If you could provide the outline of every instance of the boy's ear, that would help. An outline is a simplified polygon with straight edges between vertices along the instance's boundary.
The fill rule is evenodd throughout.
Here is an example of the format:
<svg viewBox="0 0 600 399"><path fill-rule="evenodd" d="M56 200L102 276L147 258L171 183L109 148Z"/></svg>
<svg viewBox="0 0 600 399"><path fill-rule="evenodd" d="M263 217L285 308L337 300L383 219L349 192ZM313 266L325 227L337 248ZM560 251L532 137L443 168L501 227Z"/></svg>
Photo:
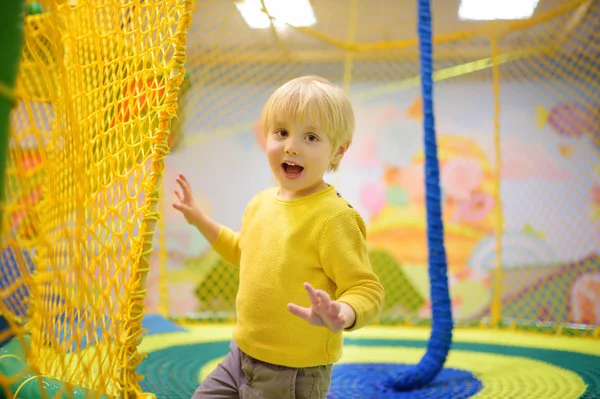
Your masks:
<svg viewBox="0 0 600 399"><path fill-rule="evenodd" d="M349 147L350 146L350 142L348 142L340 146L334 155L332 164L333 164L337 165L341 160L343 156Z"/></svg>

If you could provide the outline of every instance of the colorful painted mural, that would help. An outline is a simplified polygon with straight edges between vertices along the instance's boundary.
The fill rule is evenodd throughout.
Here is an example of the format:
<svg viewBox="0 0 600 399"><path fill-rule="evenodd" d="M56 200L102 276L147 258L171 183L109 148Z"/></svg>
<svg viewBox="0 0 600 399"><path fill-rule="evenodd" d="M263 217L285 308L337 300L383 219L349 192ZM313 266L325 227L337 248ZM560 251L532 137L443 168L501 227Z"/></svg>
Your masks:
<svg viewBox="0 0 600 399"><path fill-rule="evenodd" d="M489 312L493 271L497 267L498 243L502 244L501 256L504 317L528 320L567 320L576 323L599 323L600 319L595 293L599 281L600 203L600 169L591 166L600 164L600 153L596 144L598 120L577 104L539 104L515 100L504 106L500 144L501 168L497 185L496 150L493 128L493 103L490 95L467 94L471 87L437 87L436 124L446 248L454 318L458 320L480 318ZM357 128L354 142L344 159L340 171L327 177L363 216L368 225L368 240L373 264L390 293L381 321L430 318L425 178L422 133L422 106L418 93L398 93L355 105ZM264 156L262 129L256 119L261 104L257 102L256 112L246 125L230 130L186 138L177 154L168 160L165 175L165 228L163 244L167 251L170 312L174 314L204 314L207 318L216 311L231 312L235 293L235 270L225 269L214 257L205 240L168 207L176 173L183 172L189 176L204 208L221 222L237 229L246 203L254 193L273 184ZM149 305L158 309L157 286L150 290ZM507 87L505 91L523 91L526 87ZM150 278L149 285L157 285L159 280ZM155 250L153 263L160 258Z"/></svg>

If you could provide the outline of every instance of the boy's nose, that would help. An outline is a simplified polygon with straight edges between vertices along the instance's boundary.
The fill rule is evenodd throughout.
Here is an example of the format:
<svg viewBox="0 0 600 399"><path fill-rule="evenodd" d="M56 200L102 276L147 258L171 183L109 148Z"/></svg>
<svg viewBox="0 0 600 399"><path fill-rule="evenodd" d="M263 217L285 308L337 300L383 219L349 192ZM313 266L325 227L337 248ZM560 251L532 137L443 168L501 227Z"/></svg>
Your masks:
<svg viewBox="0 0 600 399"><path fill-rule="evenodd" d="M296 151L288 148L285 150L286 154L297 155L298 155Z"/></svg>

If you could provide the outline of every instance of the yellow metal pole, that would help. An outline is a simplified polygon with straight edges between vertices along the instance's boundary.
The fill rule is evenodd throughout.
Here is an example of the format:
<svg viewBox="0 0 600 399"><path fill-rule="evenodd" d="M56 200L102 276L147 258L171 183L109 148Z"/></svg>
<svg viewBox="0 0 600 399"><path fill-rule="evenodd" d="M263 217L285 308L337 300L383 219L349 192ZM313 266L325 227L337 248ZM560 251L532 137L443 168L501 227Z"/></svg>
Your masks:
<svg viewBox="0 0 600 399"><path fill-rule="evenodd" d="M349 97L350 93L353 70L355 51L352 49L346 49L345 53L343 83L343 89ZM358 11L358 0L352 0L349 12L350 14L348 28L348 42L353 43L356 38ZM339 174L339 170L333 171L334 185L338 186L340 181Z"/></svg>
<svg viewBox="0 0 600 399"><path fill-rule="evenodd" d="M344 89L348 94L350 91L350 86L352 77L354 56L354 50L347 50L345 55L344 72ZM348 30L348 42L353 43L356 38L357 23L358 9L358 0L352 0L350 10L350 14Z"/></svg>
<svg viewBox="0 0 600 399"><path fill-rule="evenodd" d="M165 318L169 316L169 298L167 276L167 267L168 255L166 245L166 224L164 218L165 211L164 192L165 185L164 182L161 186L161 194L159 198L159 212L161 216L157 223L158 230L159 260L158 269L159 277L158 275L159 289L159 313Z"/></svg>
<svg viewBox="0 0 600 399"><path fill-rule="evenodd" d="M495 261L495 267L493 273L492 302L491 300L491 325L498 328L502 319L502 289L503 285L502 262L502 239L504 228L503 211L501 193L501 173L502 169L501 148L500 125L500 77L498 57L499 53L498 46L498 37L491 37L492 61L493 88L494 100L494 116L493 120L494 136L495 158L495 171L494 175L495 183L495 220L496 224L495 233L496 254Z"/></svg>

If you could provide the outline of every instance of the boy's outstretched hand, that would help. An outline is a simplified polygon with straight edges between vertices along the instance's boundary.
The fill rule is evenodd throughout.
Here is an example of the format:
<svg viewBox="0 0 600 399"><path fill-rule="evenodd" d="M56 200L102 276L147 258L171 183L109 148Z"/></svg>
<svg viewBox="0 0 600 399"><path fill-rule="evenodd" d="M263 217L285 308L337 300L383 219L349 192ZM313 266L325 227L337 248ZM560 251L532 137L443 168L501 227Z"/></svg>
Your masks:
<svg viewBox="0 0 600 399"><path fill-rule="evenodd" d="M199 208L195 201L190 184L183 174L179 174L176 180L179 186L181 191L175 189L175 194L178 200L173 203L173 208L181 212L189 224L193 225L198 229L211 245L214 243L218 236L221 228L221 225L209 217L203 212Z"/></svg>
<svg viewBox="0 0 600 399"><path fill-rule="evenodd" d="M328 294L322 290L317 290L308 283L304 283L304 287L308 294L311 304L310 308L302 307L292 303L288 304L287 308L293 314L305 320L312 325L317 326L323 326L336 333L341 331L354 325L356 316L352 308L345 303L332 300Z"/></svg>
<svg viewBox="0 0 600 399"><path fill-rule="evenodd" d="M182 213L186 220L189 224L196 225L201 215L201 212L195 202L189 182L183 174L179 174L176 180L180 187L181 191L175 189L175 194L178 200L173 203L173 207Z"/></svg>

